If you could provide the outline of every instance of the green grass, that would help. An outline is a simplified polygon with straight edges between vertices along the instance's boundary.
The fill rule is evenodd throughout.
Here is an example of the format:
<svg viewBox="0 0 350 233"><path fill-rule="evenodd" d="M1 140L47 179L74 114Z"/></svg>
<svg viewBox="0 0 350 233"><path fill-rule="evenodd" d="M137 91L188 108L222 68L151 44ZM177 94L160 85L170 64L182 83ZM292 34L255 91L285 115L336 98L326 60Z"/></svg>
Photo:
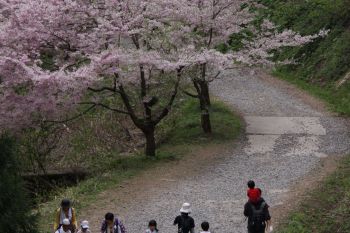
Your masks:
<svg viewBox="0 0 350 233"><path fill-rule="evenodd" d="M213 133L210 135L204 135L200 126L200 115L201 113L197 99L189 99L170 117L159 127L166 131L166 133L162 143L167 146L183 144L191 145L192 144L198 144L211 142L212 143L218 143L233 139L239 134L241 125L238 117L233 115L233 112L226 106L222 102L214 100L212 105L210 108L210 114Z"/></svg>
<svg viewBox="0 0 350 233"><path fill-rule="evenodd" d="M289 66L289 73L298 74L299 78L313 81L321 84L333 82L343 77L346 73L350 71L350 33L349 29L350 23L350 0L345 0L259 0L268 6L265 13L271 20L284 29L291 29L305 35L315 34L322 29L329 29L330 31L326 37L318 39L311 43L304 46L284 49L277 57L280 59L293 58L300 64Z"/></svg>
<svg viewBox="0 0 350 233"><path fill-rule="evenodd" d="M130 178L140 173L140 172L165 163L180 159L183 156L194 146L226 142L237 137L241 128L240 118L221 102L214 101L210 110L212 123L213 133L211 136L204 136L200 127L200 111L198 107L198 103L192 99L186 99L176 104L171 115L163 122L159 126L157 133L162 138L155 158L151 158L145 157L142 153L138 153L128 156L121 156L117 152L98 156L94 161L94 165L91 169L93 172L88 179L81 182L76 186L67 188L62 188L51 195L50 201L40 204L38 210L41 216L39 225L41 232L51 232L53 219L53 212L58 206L61 199L65 197L69 198L74 201L74 206L78 211L87 206L96 200L98 194L113 187L117 187L120 182Z"/></svg>
<svg viewBox="0 0 350 233"><path fill-rule="evenodd" d="M331 110L345 116L350 116L350 83L343 85L340 89L336 90L334 85L330 84L325 86L321 86L308 82L307 80L301 79L296 75L282 69L279 69L273 73L276 76L293 84L315 96L326 102Z"/></svg>
<svg viewBox="0 0 350 233"><path fill-rule="evenodd" d="M340 233L350 232L350 155L347 155L341 162L335 173L330 176L315 190L311 192L309 197L303 202L298 210L291 214L286 223L281 225L277 232L282 233L329 233L342 232Z"/></svg>

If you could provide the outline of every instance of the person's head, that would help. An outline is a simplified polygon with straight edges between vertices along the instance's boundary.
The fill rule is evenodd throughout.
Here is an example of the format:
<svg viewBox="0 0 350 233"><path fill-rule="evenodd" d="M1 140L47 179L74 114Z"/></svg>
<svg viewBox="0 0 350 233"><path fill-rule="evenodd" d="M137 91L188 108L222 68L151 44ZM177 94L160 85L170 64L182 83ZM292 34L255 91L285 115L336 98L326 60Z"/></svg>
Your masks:
<svg viewBox="0 0 350 233"><path fill-rule="evenodd" d="M203 223L202 221L201 227L203 231L208 231L209 229L209 223L205 221Z"/></svg>
<svg viewBox="0 0 350 233"><path fill-rule="evenodd" d="M66 220L65 218L62 222L62 227L64 231L68 231L70 228L70 220L66 218Z"/></svg>
<svg viewBox="0 0 350 233"><path fill-rule="evenodd" d="M184 215L187 215L191 213L191 205L188 203L183 203L181 210L180 208L180 213Z"/></svg>
<svg viewBox="0 0 350 233"><path fill-rule="evenodd" d="M89 228L89 222L86 220L85 220L81 222L81 228L82 232L87 232L87 231Z"/></svg>
<svg viewBox="0 0 350 233"><path fill-rule="evenodd" d="M253 180L249 180L247 184L248 188L252 189L255 188L255 182Z"/></svg>
<svg viewBox="0 0 350 233"><path fill-rule="evenodd" d="M114 214L112 213L106 213L105 215L105 219L106 223L110 226L113 225L114 221Z"/></svg>
<svg viewBox="0 0 350 233"><path fill-rule="evenodd" d="M61 208L64 209L62 210L67 212L71 206L71 203L69 199L63 199L61 202Z"/></svg>
<svg viewBox="0 0 350 233"><path fill-rule="evenodd" d="M157 230L157 222L155 220L151 220L148 225L150 230L152 231Z"/></svg>

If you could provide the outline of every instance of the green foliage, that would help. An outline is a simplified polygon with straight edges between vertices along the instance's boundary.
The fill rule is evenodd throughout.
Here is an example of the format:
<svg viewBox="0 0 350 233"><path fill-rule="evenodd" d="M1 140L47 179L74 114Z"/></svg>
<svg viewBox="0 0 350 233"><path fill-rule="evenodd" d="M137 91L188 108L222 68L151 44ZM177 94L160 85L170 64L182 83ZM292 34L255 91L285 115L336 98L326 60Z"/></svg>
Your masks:
<svg viewBox="0 0 350 233"><path fill-rule="evenodd" d="M53 52L49 51L44 51L46 52L42 52L40 55L41 64L40 65L43 69L51 71L54 71L58 69L57 65L55 63L55 59L54 61L55 56Z"/></svg>
<svg viewBox="0 0 350 233"><path fill-rule="evenodd" d="M304 35L317 33L321 29L330 29L329 35L323 39L319 39L312 43L302 47L292 48L287 48L277 57L281 59L290 58L295 58L300 64L287 66L289 72L296 74L302 79L315 81L322 85L333 82L335 80L340 79L344 74L350 70L350 34L349 30L350 22L350 0L311 0L307 1L299 0L290 0L286 1L280 0L261 0L261 2L267 5L269 9L264 13L269 16L272 20L283 28L288 28L299 32Z"/></svg>
<svg viewBox="0 0 350 233"><path fill-rule="evenodd" d="M31 208L29 200L27 197L23 182L19 174L20 168L18 164L14 141L6 136L1 136L0 139L0 211L0 233L36 233L36 217L31 212L32 206Z"/></svg>
<svg viewBox="0 0 350 233"><path fill-rule="evenodd" d="M350 155L343 159L340 166L334 174L329 177L315 190L310 193L310 197L302 203L298 211L292 213L287 222L279 228L277 232L284 233L311 233L315 232L319 233L340 232L350 232L350 223L348 220L350 216Z"/></svg>
<svg viewBox="0 0 350 233"><path fill-rule="evenodd" d="M263 13L264 16L268 16L282 29L288 28L299 32L304 35L317 33L321 29L330 29L328 36L301 47L291 48L286 48L276 56L276 59L283 60L293 58L299 63L292 65L286 65L278 68L275 74L280 77L293 83L314 95L326 101L333 110L341 114L350 115L350 86L349 82L338 89L335 88L335 83L343 77L350 69L350 0L311 0L307 1L301 0L259 0L268 7Z"/></svg>

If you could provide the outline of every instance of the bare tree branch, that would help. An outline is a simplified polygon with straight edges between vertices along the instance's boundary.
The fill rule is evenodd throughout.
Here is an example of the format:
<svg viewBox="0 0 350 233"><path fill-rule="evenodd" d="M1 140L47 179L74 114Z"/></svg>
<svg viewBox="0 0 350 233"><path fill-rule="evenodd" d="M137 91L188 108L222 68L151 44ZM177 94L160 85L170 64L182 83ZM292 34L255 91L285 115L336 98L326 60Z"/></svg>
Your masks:
<svg viewBox="0 0 350 233"><path fill-rule="evenodd" d="M96 89L94 88L88 87L88 91L89 90L93 92L101 92L105 91L118 92L117 90L114 89L116 88L104 87Z"/></svg>
<svg viewBox="0 0 350 233"><path fill-rule="evenodd" d="M122 84L120 82L118 85L119 93L126 108L132 120L137 127L142 128L143 128L142 124L140 123L140 119L136 116L135 112L132 107L130 103L129 97L126 93ZM120 77L119 76L116 72L114 75L116 80Z"/></svg>
<svg viewBox="0 0 350 233"><path fill-rule="evenodd" d="M154 124L155 125L157 124L169 113L174 101L176 96L178 92L179 84L181 79L181 75L182 67L180 67L177 71L177 80L175 84L173 92L168 103L163 110L159 116L155 119Z"/></svg>
<svg viewBox="0 0 350 233"><path fill-rule="evenodd" d="M109 110L123 114L125 114L129 115L129 113L125 111L118 109L113 108L107 105L102 103L88 102L82 102L79 104L85 104L99 106L105 108Z"/></svg>
<svg viewBox="0 0 350 233"><path fill-rule="evenodd" d="M199 98L199 96L195 94L193 94L185 90L182 90L183 93L193 98Z"/></svg>
<svg viewBox="0 0 350 233"><path fill-rule="evenodd" d="M59 121L45 121L43 122L52 123L66 123L70 121L72 121L86 114L92 110L92 109L96 107L96 105L93 105L91 106L82 112L73 117L63 120Z"/></svg>

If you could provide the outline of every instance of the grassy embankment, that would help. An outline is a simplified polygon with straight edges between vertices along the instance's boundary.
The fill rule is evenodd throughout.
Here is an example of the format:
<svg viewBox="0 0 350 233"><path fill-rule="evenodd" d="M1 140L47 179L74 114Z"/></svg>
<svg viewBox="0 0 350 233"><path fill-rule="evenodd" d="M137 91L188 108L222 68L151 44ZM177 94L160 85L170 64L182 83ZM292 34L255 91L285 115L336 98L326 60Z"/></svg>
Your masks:
<svg viewBox="0 0 350 233"><path fill-rule="evenodd" d="M200 111L197 103L194 99L185 99L176 104L171 115L159 126L159 134L163 135L162 139L160 143L157 156L154 158L147 158L141 153L136 153L126 156L112 153L107 155L102 155L98 158L94 159L94 164L91 168L92 174L85 180L81 182L76 186L58 190L51 194L50 201L40 204L38 209L41 216L39 225L42 232L51 232L51 226L53 219L53 212L58 206L62 197L70 197L74 202L74 206L78 210L87 206L96 199L97 194L112 187L116 187L122 181L130 178L136 175L140 172L155 166L160 166L162 163L174 161L179 159L200 146L209 146L214 144L223 143L232 140L238 136L241 126L239 117L232 112L229 108L219 101L214 101L211 110L211 117L213 129L213 133L210 137L203 135L200 125Z"/></svg>
<svg viewBox="0 0 350 233"><path fill-rule="evenodd" d="M345 77L348 72L350 76L350 0L315 0L305 1L299 0L295 1L273 0L262 0L268 7L268 15L270 15L271 19L283 28L290 28L305 35L317 33L321 28L330 29L328 36L303 47L285 49L278 57L282 59L287 58L295 58L299 64L280 67L274 72L275 75L296 85L328 103L330 109L343 115L350 116L350 80L340 87L336 87L338 82Z"/></svg>
<svg viewBox="0 0 350 233"><path fill-rule="evenodd" d="M289 218L277 230L278 233L332 233L339 232L341 233L350 232L350 183L350 155L347 155L339 164L338 169L310 193L307 199L302 202L297 210L291 214Z"/></svg>
<svg viewBox="0 0 350 233"><path fill-rule="evenodd" d="M273 75L289 82L306 91L312 95L324 101L328 106L331 111L338 113L343 116L350 116L350 82L339 89L335 89L334 85L330 83L325 86L319 86L302 79L299 79L299 76L283 69L284 68L280 68L272 73Z"/></svg>

